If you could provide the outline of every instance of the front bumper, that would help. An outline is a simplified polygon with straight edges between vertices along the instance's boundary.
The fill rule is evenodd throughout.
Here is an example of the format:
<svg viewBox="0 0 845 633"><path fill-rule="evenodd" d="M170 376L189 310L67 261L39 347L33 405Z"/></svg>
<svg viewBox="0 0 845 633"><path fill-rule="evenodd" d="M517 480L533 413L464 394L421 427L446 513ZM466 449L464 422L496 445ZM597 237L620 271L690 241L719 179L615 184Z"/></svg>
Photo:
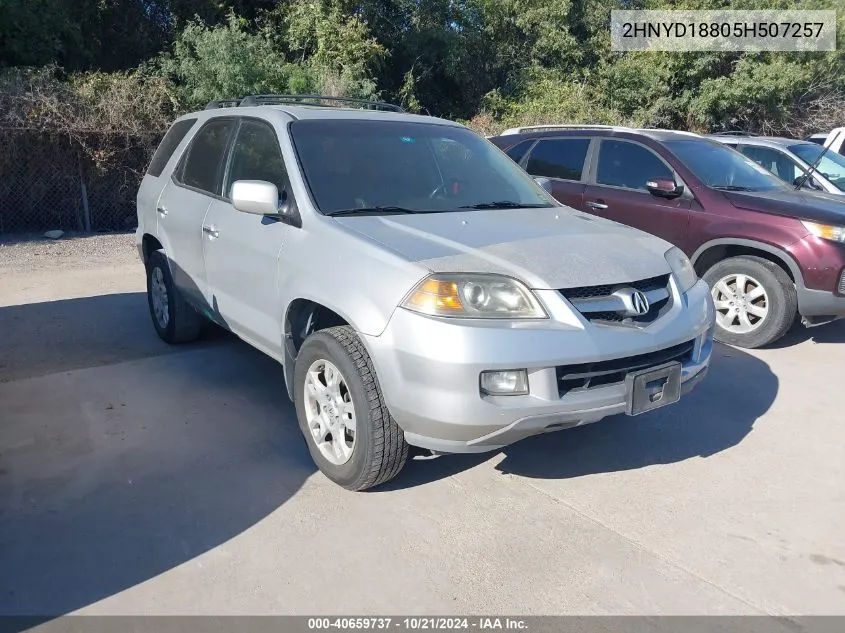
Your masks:
<svg viewBox="0 0 845 633"><path fill-rule="evenodd" d="M801 269L801 278L796 278L796 286L799 312L810 324L825 322L845 316L845 244L839 243L809 235L790 247L790 253L798 262Z"/></svg>
<svg viewBox="0 0 845 633"><path fill-rule="evenodd" d="M810 322L828 322L845 316L845 296L839 296L830 291L815 290L797 287L798 297L798 312Z"/></svg>
<svg viewBox="0 0 845 633"><path fill-rule="evenodd" d="M443 452L482 452L497 449L532 435L593 422L626 411L627 398L624 384L612 384L560 395L556 367L631 357L694 341L693 351L682 366L682 393L687 393L705 376L712 350L713 305L706 284L700 280L686 295L679 295L672 281L673 304L668 312L646 327L637 328L589 323L554 290L536 291L552 316L550 320L516 323L430 318L399 308L381 336L362 336L375 366L387 406L410 444ZM528 369L530 394L518 396L489 396L479 393L479 375L484 370Z"/></svg>

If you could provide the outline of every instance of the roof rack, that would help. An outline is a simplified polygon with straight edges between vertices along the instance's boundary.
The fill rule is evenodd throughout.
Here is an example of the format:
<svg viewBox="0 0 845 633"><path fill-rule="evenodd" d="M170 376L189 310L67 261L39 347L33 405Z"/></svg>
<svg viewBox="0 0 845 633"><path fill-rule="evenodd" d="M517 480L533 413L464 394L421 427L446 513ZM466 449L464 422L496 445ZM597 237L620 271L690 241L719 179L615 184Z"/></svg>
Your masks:
<svg viewBox="0 0 845 633"><path fill-rule="evenodd" d="M750 137L759 136L756 134L744 131L724 131L722 132L711 133L711 136L729 136Z"/></svg>
<svg viewBox="0 0 845 633"><path fill-rule="evenodd" d="M677 130L665 128L642 128L642 132L667 132L675 134L683 135L687 136L700 137L701 135L693 132L682 130Z"/></svg>
<svg viewBox="0 0 845 633"><path fill-rule="evenodd" d="M552 124L550 125L534 125L511 128L502 132L499 136L518 134L531 131L552 130L585 129L614 129L625 130L630 129L623 126L602 125L594 124Z"/></svg>
<svg viewBox="0 0 845 633"><path fill-rule="evenodd" d="M223 99L211 101L206 105L204 109L207 110L228 107L237 107L239 103L240 99Z"/></svg>
<svg viewBox="0 0 845 633"><path fill-rule="evenodd" d="M401 107L386 102L344 97L338 97L318 95L263 94L261 95L250 95L237 99L227 99L211 101L206 105L205 110L227 107L250 107L264 105L282 105L286 104L315 106L322 107L337 107L347 105L356 105L368 109L396 112L405 112Z"/></svg>

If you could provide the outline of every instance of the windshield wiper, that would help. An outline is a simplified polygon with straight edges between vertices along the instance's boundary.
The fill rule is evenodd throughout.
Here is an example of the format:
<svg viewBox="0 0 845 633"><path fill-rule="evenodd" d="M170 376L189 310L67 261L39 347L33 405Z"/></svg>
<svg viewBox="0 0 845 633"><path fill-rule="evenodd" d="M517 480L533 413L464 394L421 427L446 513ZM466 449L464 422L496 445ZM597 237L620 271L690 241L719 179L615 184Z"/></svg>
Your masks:
<svg viewBox="0 0 845 633"><path fill-rule="evenodd" d="M353 208L330 211L324 214L330 216L377 215L407 214L424 213L428 211L416 210L398 206L372 206L374 207Z"/></svg>
<svg viewBox="0 0 845 633"><path fill-rule="evenodd" d="M735 185L722 185L718 186L711 187L718 190L732 191L743 192L747 192L756 191L753 188Z"/></svg>
<svg viewBox="0 0 845 633"><path fill-rule="evenodd" d="M491 202L487 202L470 205L463 205L458 208L473 209L498 209L521 208L546 208L551 206L547 204L538 204L534 203L530 204L519 203L511 201L495 201Z"/></svg>
<svg viewBox="0 0 845 633"><path fill-rule="evenodd" d="M818 167L832 145L825 145L815 161L811 164L806 172L795 180L794 189L796 191L802 188L812 176L813 172L818 172Z"/></svg>

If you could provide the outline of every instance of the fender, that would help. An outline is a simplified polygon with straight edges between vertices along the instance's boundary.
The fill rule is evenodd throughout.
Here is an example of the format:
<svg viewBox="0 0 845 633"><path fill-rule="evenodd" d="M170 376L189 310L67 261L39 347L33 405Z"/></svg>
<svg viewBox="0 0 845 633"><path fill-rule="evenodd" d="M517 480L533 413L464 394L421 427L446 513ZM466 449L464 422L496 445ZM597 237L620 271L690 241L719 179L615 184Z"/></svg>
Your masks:
<svg viewBox="0 0 845 633"><path fill-rule="evenodd" d="M711 240L699 246L690 258L694 266L705 251L714 246L743 246L767 252L773 255L783 262L789 269L793 276L796 286L803 288L805 287L802 273L795 259L786 251L782 249L763 242L741 238L721 238Z"/></svg>

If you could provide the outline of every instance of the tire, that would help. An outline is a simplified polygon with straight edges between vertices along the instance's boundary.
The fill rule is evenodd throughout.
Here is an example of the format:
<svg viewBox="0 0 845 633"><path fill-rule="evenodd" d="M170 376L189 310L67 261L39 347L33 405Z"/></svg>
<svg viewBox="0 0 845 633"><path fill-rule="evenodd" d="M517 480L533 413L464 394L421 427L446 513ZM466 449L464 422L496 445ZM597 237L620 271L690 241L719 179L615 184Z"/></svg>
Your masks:
<svg viewBox="0 0 845 633"><path fill-rule="evenodd" d="M153 324L160 338L170 344L178 344L192 341L198 338L202 324L202 317L184 299L173 281L167 258L163 250L157 250L150 255L147 265L147 292L148 304ZM157 314L154 295L159 284L163 285L166 296L166 302L167 308L166 315Z"/></svg>
<svg viewBox="0 0 845 633"><path fill-rule="evenodd" d="M713 298L717 305L717 321L714 337L717 341L739 347L752 349L772 343L782 337L795 321L797 314L797 294L792 280L780 266L768 260L753 256L738 256L719 261L704 273L703 278L710 287ZM731 313L730 303L716 300L728 297L736 304L737 294L724 294L724 287L716 288L720 281L724 282L728 290L737 291L736 281L730 285L731 276L744 275L748 280L746 286L747 296L739 298L746 307L756 307L758 312L765 306L766 314L754 323L749 331L737 331L745 328L737 315L734 326L725 327ZM754 300L756 304L748 305L757 283L766 294ZM747 314L746 318L750 321L759 317Z"/></svg>
<svg viewBox="0 0 845 633"><path fill-rule="evenodd" d="M389 481L399 473L407 461L409 447L404 438L404 434L387 409L371 359L354 330L348 326L339 326L315 332L306 339L297 357L294 372L294 400L298 421L312 457L319 469L332 481L349 490L360 491ZM341 386L338 391L354 406L354 440L351 447L351 454L344 463L334 463L324 454L324 450L330 450L326 441L321 449L309 424L309 413L314 424L323 424L315 421L322 414L323 406L315 406L314 397L306 395L306 381L310 370L313 377L323 370L322 378L326 377L326 361L339 371L346 390ZM344 451L348 446L349 433L342 430ZM337 462L337 452L332 456ZM333 407L332 412L341 410Z"/></svg>

